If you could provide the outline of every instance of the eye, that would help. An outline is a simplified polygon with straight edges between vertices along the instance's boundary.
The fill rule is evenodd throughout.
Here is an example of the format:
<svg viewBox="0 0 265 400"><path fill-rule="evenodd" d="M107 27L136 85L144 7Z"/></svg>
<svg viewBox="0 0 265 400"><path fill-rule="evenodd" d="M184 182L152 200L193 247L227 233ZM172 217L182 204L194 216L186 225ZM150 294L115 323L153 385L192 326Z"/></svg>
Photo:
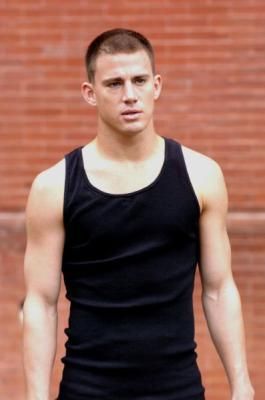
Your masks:
<svg viewBox="0 0 265 400"><path fill-rule="evenodd" d="M138 85L143 85L147 80L147 78L143 77L139 77L135 78L135 83Z"/></svg>
<svg viewBox="0 0 265 400"><path fill-rule="evenodd" d="M121 86L121 82L119 81L112 81L114 82L110 82L108 85L109 88L117 88Z"/></svg>

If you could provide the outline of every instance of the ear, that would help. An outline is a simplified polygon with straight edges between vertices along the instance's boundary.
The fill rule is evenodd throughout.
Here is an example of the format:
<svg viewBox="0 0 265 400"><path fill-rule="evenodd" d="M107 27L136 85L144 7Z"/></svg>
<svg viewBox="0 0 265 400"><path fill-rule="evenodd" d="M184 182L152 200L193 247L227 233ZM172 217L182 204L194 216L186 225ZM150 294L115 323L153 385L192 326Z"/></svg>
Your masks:
<svg viewBox="0 0 265 400"><path fill-rule="evenodd" d="M160 96L161 91L162 87L162 80L161 76L157 74L157 75L154 76L154 99L157 100Z"/></svg>
<svg viewBox="0 0 265 400"><path fill-rule="evenodd" d="M92 106L96 106L97 102L96 103L96 98L93 86L93 84L89 82L83 82L81 86L81 92L83 96L83 97L88 104Z"/></svg>

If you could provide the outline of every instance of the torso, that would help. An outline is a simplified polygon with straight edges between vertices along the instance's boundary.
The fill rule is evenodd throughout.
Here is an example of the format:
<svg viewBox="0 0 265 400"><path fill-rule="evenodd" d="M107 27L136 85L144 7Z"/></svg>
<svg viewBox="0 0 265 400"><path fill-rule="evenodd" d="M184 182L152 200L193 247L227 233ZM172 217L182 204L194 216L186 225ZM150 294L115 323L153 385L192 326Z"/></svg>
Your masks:
<svg viewBox="0 0 265 400"><path fill-rule="evenodd" d="M64 249L62 269L68 299L71 303L70 325L66 332L68 336L67 354L63 359L65 366L60 398L66 399L68 395L74 398L90 398L96 382L98 389L98 398L104 398L104 390L114 398L125 398L127 393L132 393L132 398L141 398L146 394L158 400L165 390L164 399L175 398L180 400L190 397L203 398L202 387L196 363L193 321L192 294L195 268L197 264L199 240L198 235L198 206L188 178L180 146L172 140L167 140L166 164L162 148L151 158L137 165L97 160L97 154L91 150L89 155L85 150L83 160L80 146L66 156L67 176L66 182L64 218L67 239ZM132 193L128 196L105 196L111 194ZM145 377L138 380L136 388L133 379L135 375L140 377ZM92 181L94 186L107 193L101 194L91 186Z"/></svg>

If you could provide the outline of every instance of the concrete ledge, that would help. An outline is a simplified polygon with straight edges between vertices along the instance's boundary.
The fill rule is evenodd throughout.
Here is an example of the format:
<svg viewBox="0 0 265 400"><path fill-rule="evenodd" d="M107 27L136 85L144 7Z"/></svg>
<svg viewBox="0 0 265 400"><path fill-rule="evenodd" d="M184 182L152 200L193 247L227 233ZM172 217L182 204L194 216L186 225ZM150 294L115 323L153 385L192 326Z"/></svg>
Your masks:
<svg viewBox="0 0 265 400"><path fill-rule="evenodd" d="M6 228L10 230L19 231L24 230L25 220L25 213L23 212L0 212L0 232L2 231L1 230Z"/></svg>
<svg viewBox="0 0 265 400"><path fill-rule="evenodd" d="M25 223L25 213L21 212L14 212L10 213L4 212L0 213L0 249L8 252L11 247L13 252L15 250L19 252L24 251L26 238Z"/></svg>
<svg viewBox="0 0 265 400"><path fill-rule="evenodd" d="M251 235L249 234L261 235L265 235L265 212L230 212L228 215L227 224L229 233L235 235L241 234Z"/></svg>

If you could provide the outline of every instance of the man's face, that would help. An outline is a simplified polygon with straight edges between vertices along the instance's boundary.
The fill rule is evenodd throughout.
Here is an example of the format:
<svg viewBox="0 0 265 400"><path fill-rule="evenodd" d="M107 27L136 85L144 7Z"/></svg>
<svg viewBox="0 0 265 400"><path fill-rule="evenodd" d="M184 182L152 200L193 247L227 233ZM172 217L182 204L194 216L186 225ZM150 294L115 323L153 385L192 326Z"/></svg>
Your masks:
<svg viewBox="0 0 265 400"><path fill-rule="evenodd" d="M153 117L154 101L159 97L161 86L161 79L159 75L153 75L151 63L148 55L143 49L133 53L120 53L112 55L108 54L102 54L97 57L96 64L94 82L89 84L90 88L90 99L89 103L97 106L98 111L99 123L104 127L108 129L123 133L139 133L153 126Z"/></svg>

